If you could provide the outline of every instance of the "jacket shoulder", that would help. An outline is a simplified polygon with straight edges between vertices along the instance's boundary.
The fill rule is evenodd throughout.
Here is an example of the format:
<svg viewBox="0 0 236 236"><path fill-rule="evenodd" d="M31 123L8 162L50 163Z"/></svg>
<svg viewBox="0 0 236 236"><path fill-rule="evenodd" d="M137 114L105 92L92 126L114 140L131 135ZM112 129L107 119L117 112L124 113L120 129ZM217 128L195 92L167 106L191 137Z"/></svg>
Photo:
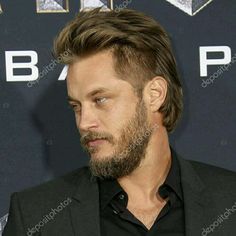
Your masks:
<svg viewBox="0 0 236 236"><path fill-rule="evenodd" d="M64 175L48 181L36 186L29 188L28 188L17 193L19 198L27 200L35 199L35 201L39 201L41 199L51 199L49 198L55 199L55 197L63 196L64 195L68 196L69 194L73 192L81 178L89 175L89 171L87 165L86 167L82 167L73 171L70 172Z"/></svg>
<svg viewBox="0 0 236 236"><path fill-rule="evenodd" d="M224 189L230 191L231 193L234 188L234 192L236 193L236 172L212 165L196 161L189 160L193 168L200 177L205 184L210 188L219 189L223 190Z"/></svg>
<svg viewBox="0 0 236 236"><path fill-rule="evenodd" d="M70 201L78 187L79 182L83 179L89 177L89 172L88 167L83 167L76 170L66 174L65 175L46 182L37 186L29 188L19 192L12 194L12 198L17 200L18 204L23 211L24 219L25 217L26 222L32 220L32 212L35 212L35 217L41 216L47 213L50 209L58 206L62 203L66 201Z"/></svg>
<svg viewBox="0 0 236 236"><path fill-rule="evenodd" d="M52 180L46 182L37 186L26 189L22 191L13 193L11 199L8 221L4 231L4 235L13 235L13 233L17 232L17 235L26 235L26 231L26 230L31 228L35 230L36 226L39 222L48 227L53 223L57 224L62 225L61 222L66 222L69 218L69 212L67 206L72 203L72 199L73 195L78 188L79 182L85 180L89 179L90 173L87 167L82 167L65 175ZM49 220L44 216L52 217ZM54 216L58 213L58 218ZM29 232L31 232L27 231L27 236ZM84 186L83 184L79 186Z"/></svg>
<svg viewBox="0 0 236 236"><path fill-rule="evenodd" d="M236 172L220 167L205 163L197 161L192 160L188 160L192 165L195 170L206 174L210 174L214 173L218 175L229 176L236 177Z"/></svg>

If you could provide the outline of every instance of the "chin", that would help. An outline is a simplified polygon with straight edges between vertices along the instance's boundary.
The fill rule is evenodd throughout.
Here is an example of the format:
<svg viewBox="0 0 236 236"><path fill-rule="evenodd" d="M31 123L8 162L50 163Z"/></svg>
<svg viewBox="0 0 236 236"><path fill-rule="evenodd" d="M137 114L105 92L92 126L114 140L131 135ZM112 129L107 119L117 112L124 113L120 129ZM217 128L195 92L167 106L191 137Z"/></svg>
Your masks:
<svg viewBox="0 0 236 236"><path fill-rule="evenodd" d="M89 155L92 157L90 158L94 159L99 160L103 161L101 160L106 160L110 159L112 153L105 151L107 152L103 151L98 151Z"/></svg>

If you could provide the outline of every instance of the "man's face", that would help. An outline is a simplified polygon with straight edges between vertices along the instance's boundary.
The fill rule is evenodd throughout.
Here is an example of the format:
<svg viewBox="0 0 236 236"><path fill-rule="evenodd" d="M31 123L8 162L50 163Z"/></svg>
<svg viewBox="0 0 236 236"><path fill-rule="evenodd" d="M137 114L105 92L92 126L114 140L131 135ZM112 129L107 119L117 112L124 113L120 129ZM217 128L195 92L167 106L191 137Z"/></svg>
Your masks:
<svg viewBox="0 0 236 236"><path fill-rule="evenodd" d="M89 167L93 175L102 178L117 178L128 175L139 166L141 161L145 156L146 148L152 133L152 128L148 120L147 109L143 100L137 97L130 83L118 78L113 68L113 61L111 53L105 51L79 60L70 65L68 70L67 83L69 102L74 109L77 127L81 135L81 145L90 155Z"/></svg>

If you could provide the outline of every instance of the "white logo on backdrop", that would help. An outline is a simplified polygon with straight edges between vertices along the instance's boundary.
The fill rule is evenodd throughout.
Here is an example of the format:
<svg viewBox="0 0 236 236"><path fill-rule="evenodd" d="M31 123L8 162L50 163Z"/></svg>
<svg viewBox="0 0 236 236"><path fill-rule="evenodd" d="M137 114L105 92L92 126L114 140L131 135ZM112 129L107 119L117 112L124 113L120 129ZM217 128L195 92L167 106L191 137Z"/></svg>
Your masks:
<svg viewBox="0 0 236 236"><path fill-rule="evenodd" d="M94 8L103 6L103 9L106 10L113 9L113 0L80 0L80 11L83 10L90 10Z"/></svg>
<svg viewBox="0 0 236 236"><path fill-rule="evenodd" d="M56 12L54 13L63 12L61 13L69 12L69 5L68 0L36 0L37 10L38 13L51 13Z"/></svg>
<svg viewBox="0 0 236 236"><path fill-rule="evenodd" d="M60 12L64 13L69 12L69 0L36 0L37 10L38 13L53 13ZM205 7L211 2L214 0L165 0L168 2L177 7L181 10L192 16L199 12L201 10ZM85 9L85 10L97 7L104 6L105 11L106 10L113 9L113 0L80 0L80 10ZM0 4L0 14L3 12Z"/></svg>
<svg viewBox="0 0 236 236"><path fill-rule="evenodd" d="M199 49L200 70L200 75L201 77L205 77L208 76L208 66L225 65L231 63L231 48L228 46L200 46ZM208 56L209 53L222 53L224 57L220 58L213 58L209 59Z"/></svg>
<svg viewBox="0 0 236 236"><path fill-rule="evenodd" d="M181 10L192 16L199 12L201 10L213 0L165 0L177 7Z"/></svg>
<svg viewBox="0 0 236 236"><path fill-rule="evenodd" d="M0 236L2 235L3 231L4 228L7 222L8 214L6 214L6 215L0 218Z"/></svg>
<svg viewBox="0 0 236 236"><path fill-rule="evenodd" d="M68 0L36 0L37 8L37 12L40 13L44 13L63 12L69 12L69 5ZM89 10L94 8L103 6L103 9L106 10L113 9L113 0L80 0L80 10Z"/></svg>

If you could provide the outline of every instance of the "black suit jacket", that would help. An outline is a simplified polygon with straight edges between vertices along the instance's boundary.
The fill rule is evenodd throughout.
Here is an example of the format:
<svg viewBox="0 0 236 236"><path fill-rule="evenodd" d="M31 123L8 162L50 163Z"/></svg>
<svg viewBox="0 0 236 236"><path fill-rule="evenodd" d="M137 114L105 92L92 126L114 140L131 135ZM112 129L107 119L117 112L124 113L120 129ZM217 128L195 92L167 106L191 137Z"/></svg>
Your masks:
<svg viewBox="0 0 236 236"><path fill-rule="evenodd" d="M91 177L88 167L84 167L57 179L27 190L12 194L8 222L4 231L3 236L21 236L25 235L44 236L100 236L99 207L99 193L97 180ZM197 162L186 160L177 155L180 165L182 183L184 199L185 225L186 236L236 236L236 173L220 168ZM68 205L60 205L67 200ZM55 216L50 220L49 216L50 214ZM31 230L34 229L35 233Z"/></svg>

